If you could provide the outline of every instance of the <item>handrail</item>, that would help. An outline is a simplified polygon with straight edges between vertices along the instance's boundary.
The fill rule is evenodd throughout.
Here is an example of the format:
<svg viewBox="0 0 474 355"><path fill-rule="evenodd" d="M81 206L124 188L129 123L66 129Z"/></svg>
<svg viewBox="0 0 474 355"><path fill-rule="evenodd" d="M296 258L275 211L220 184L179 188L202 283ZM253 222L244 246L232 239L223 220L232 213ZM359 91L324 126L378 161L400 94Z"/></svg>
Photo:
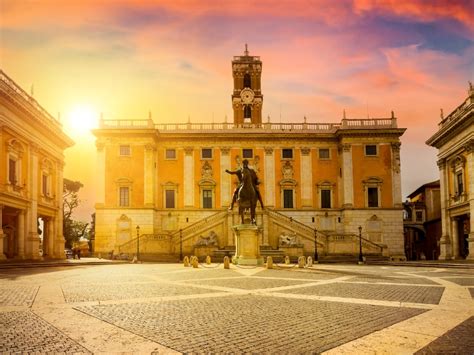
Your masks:
<svg viewBox="0 0 474 355"><path fill-rule="evenodd" d="M381 253L383 253L383 246L378 244L363 237L361 237L362 245L368 249L375 249L380 250ZM346 238L344 237L349 237L356 242L359 242L359 235L353 234L343 234L339 235L331 235L330 238L334 238L341 237Z"/></svg>

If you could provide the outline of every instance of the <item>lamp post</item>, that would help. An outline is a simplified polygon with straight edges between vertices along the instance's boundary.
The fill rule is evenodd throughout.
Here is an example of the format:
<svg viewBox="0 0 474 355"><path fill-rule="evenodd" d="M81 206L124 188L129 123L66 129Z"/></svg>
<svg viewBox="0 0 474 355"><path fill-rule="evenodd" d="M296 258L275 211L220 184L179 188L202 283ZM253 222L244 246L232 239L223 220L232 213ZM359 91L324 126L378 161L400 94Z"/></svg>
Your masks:
<svg viewBox="0 0 474 355"><path fill-rule="evenodd" d="M363 263L362 246L362 235L361 237L362 227L360 226L358 227L359 231L359 263Z"/></svg>
<svg viewBox="0 0 474 355"><path fill-rule="evenodd" d="M180 234L180 258L179 256L181 262L182 261L183 261L182 245L182 229L179 230Z"/></svg>
<svg viewBox="0 0 474 355"><path fill-rule="evenodd" d="M139 259L139 234L140 228L138 224L136 228L137 234L137 263Z"/></svg>
<svg viewBox="0 0 474 355"><path fill-rule="evenodd" d="M317 230L315 227L314 232L314 243L315 247L314 254L314 262L318 262L318 258L317 241Z"/></svg>

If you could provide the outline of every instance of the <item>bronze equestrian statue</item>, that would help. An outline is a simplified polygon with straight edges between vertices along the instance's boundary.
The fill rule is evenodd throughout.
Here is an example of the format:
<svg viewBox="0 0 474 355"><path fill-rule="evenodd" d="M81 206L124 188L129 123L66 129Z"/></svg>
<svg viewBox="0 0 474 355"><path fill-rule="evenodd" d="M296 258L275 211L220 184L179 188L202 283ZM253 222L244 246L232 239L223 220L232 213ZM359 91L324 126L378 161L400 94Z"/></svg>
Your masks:
<svg viewBox="0 0 474 355"><path fill-rule="evenodd" d="M259 180L254 170L248 167L248 162L245 158L243 162L243 167L235 171L226 170L227 173L237 175L239 182L239 186L235 189L229 210L232 210L235 202L239 201L239 213L241 217L242 224L244 224L244 212L246 209L250 209L251 219L251 224L256 224L255 212L257 201L258 199L262 208L264 208L261 196L258 188Z"/></svg>

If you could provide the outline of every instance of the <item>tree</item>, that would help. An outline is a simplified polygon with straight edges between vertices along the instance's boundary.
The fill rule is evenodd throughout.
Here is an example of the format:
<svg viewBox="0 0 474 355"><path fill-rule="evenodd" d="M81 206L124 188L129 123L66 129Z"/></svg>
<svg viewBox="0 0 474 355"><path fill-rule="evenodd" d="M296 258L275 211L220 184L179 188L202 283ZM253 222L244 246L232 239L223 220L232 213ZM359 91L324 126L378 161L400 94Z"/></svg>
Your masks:
<svg viewBox="0 0 474 355"><path fill-rule="evenodd" d="M76 242L83 236L87 235L87 231L88 223L77 221L72 218L73 211L79 206L81 201L78 196L79 191L84 185L78 181L74 181L64 178L63 201L63 232L65 239L67 248L71 248L75 242Z"/></svg>

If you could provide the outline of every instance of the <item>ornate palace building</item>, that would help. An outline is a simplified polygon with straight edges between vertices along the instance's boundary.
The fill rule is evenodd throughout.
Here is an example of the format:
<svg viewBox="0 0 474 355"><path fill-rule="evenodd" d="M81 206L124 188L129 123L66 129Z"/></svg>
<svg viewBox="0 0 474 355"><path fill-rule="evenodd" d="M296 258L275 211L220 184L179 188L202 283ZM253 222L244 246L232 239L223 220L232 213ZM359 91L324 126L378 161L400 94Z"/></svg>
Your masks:
<svg viewBox="0 0 474 355"><path fill-rule="evenodd" d="M95 242L95 253L123 253L164 259L181 255L212 255L216 257L232 253L235 244L231 226L240 223L236 209L228 210L237 181L235 175L231 176L225 170L236 170L246 158L261 180L260 190L265 207L256 209L262 255L314 255L316 245L320 257L334 254L357 255L361 241L364 254L404 259L404 249L400 170L400 137L406 129L398 128L396 117L376 119L344 119L339 123L280 123L262 121L263 97L261 87L262 63L259 57L249 55L247 49L243 56L235 56L232 62L233 87L232 92L233 122L213 123L156 124L151 120L101 120L99 129L95 130L98 160L97 173L100 192L97 196ZM359 226L362 232L359 240Z"/></svg>
<svg viewBox="0 0 474 355"><path fill-rule="evenodd" d="M440 173L441 211L442 233L440 244L440 259L469 259L474 260L474 221L472 217L474 212L474 88L470 82L467 99L445 118L442 113L439 125L439 130L425 143L438 149L438 164Z"/></svg>
<svg viewBox="0 0 474 355"><path fill-rule="evenodd" d="M62 232L62 208L64 149L73 145L73 141L62 132L60 123L41 107L34 98L30 96L0 69L0 239L0 259L38 259L42 257L64 258L64 238Z"/></svg>

